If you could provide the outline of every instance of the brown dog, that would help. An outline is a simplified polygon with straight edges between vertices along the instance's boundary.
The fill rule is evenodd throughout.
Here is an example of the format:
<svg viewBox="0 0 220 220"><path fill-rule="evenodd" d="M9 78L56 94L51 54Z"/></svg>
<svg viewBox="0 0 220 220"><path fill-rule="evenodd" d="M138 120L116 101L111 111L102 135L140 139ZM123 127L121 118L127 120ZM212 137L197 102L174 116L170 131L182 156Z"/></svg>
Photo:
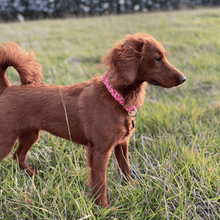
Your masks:
<svg viewBox="0 0 220 220"><path fill-rule="evenodd" d="M0 161L2 161L12 150L18 138L19 143L18 147L13 156L18 161L21 168L25 169L30 176L37 172L26 163L27 154L35 142L37 142L40 136L40 130L44 130L49 132L54 135L70 140L88 147L88 163L91 169L90 178L90 185L93 189L93 195L96 204L107 207L108 205L105 193L106 189L106 172L109 158L113 149L114 149L118 164L124 175L125 180L134 181L130 174L128 152L129 139L134 129L133 118L128 113L142 106L145 96L146 82L168 88L177 86L185 81L185 76L167 61L167 54L162 45L151 36L146 34L129 35L122 43L117 43L113 48L108 55L103 58L103 62L108 65L108 69L105 75L105 80L96 75L92 80L71 86L58 86L45 84L41 83L42 74L40 65L35 62L35 58L33 54L28 54L14 43L6 44L0 47ZM18 86L11 86L6 76L6 70L8 66L12 66L17 70L20 75L22 85ZM116 94L115 99L112 95Z"/></svg>

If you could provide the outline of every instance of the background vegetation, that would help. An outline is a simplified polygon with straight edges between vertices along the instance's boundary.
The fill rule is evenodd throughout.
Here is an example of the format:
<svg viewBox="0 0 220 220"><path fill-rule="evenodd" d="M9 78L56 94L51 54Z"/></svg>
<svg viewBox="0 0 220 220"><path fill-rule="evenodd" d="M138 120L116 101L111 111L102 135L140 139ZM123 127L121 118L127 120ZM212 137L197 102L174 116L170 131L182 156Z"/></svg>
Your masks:
<svg viewBox="0 0 220 220"><path fill-rule="evenodd" d="M23 23L0 24L0 42L14 41L28 51L33 50L43 67L44 83L70 85L90 79L96 74L101 74L105 73L105 67L99 66L101 57L107 53L113 43L124 38L126 34L139 32L151 34L165 46L170 62L187 76L187 80L180 88L166 89L149 85L144 105L140 108L136 125L136 131L130 142L130 159L133 176L140 184L139 188L124 184L121 175L116 173L115 168L116 163L114 154L111 158L108 169L107 182L108 186L107 193L108 201L114 209L103 209L93 204L89 196L90 190L86 185L88 170L84 163L85 149L81 146L56 137L42 131L41 138L29 154L28 161L39 171L37 176L30 178L9 155L0 164L0 219L150 219L220 219L220 167L219 152L220 140L219 135L220 131L219 100L220 78L219 74L220 60L220 9L202 10L141 14L92 18L36 21ZM18 74L10 67L7 75L12 83L19 84Z"/></svg>
<svg viewBox="0 0 220 220"><path fill-rule="evenodd" d="M31 20L35 19L50 18L72 17L75 16L79 17L86 16L94 16L106 14L113 14L132 13L136 12L145 11L172 10L172 9L176 10L184 8L194 8L199 6L208 7L212 7L220 5L220 0L71 0L29 0L0 0L0 20L8 21L12 21L18 19L23 21L22 16L26 19Z"/></svg>

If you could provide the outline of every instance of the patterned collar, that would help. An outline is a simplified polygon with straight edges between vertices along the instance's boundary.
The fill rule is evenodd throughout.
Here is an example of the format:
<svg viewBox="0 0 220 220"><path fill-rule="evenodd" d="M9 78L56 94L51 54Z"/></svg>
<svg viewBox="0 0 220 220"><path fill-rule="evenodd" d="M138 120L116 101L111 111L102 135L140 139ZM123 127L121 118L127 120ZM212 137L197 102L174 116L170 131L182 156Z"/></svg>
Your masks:
<svg viewBox="0 0 220 220"><path fill-rule="evenodd" d="M136 106L126 107L123 106L124 100L122 96L115 90L112 87L109 83L109 82L106 76L107 76L107 72L106 72L103 77L102 80L104 83L106 87L112 96L125 108L128 113L133 112L131 111L135 111L140 107Z"/></svg>

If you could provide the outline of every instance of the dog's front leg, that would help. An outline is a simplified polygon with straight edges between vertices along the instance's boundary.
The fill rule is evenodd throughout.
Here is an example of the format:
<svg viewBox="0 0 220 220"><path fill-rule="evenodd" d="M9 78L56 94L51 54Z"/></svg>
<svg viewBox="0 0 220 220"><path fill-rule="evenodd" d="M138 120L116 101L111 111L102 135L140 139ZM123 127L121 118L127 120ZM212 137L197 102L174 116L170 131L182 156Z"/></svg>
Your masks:
<svg viewBox="0 0 220 220"><path fill-rule="evenodd" d="M95 149L94 145L92 148L89 148L89 156L88 160L90 168L91 168L90 175L90 186L92 189L92 195L96 204L101 206L104 207L108 207L108 203L107 201L105 191L106 193L106 177L107 167L110 155L111 155L111 149L106 152L100 152L99 150L95 150Z"/></svg>
<svg viewBox="0 0 220 220"><path fill-rule="evenodd" d="M137 184L137 182L131 177L129 164L128 149L128 141L125 142L125 143L117 145L114 150L115 154L118 164L118 165L122 172L124 176L124 180L127 181L131 181L133 183Z"/></svg>

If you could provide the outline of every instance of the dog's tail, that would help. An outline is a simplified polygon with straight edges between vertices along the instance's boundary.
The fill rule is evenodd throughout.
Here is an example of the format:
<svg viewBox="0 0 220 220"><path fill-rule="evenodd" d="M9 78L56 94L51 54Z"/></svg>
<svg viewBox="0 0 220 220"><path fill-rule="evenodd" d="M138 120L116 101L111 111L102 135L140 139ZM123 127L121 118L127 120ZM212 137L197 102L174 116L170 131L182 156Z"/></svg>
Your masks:
<svg viewBox="0 0 220 220"><path fill-rule="evenodd" d="M24 50L19 47L16 43L12 42L8 43L10 44L4 44L0 45L0 96L7 87L11 85L9 81L6 76L6 71L9 66L13 66L17 71L19 73L21 82L23 85L31 83L41 83L41 79L43 78L42 73L42 69L41 65L36 62L36 58L33 52L29 54Z"/></svg>

